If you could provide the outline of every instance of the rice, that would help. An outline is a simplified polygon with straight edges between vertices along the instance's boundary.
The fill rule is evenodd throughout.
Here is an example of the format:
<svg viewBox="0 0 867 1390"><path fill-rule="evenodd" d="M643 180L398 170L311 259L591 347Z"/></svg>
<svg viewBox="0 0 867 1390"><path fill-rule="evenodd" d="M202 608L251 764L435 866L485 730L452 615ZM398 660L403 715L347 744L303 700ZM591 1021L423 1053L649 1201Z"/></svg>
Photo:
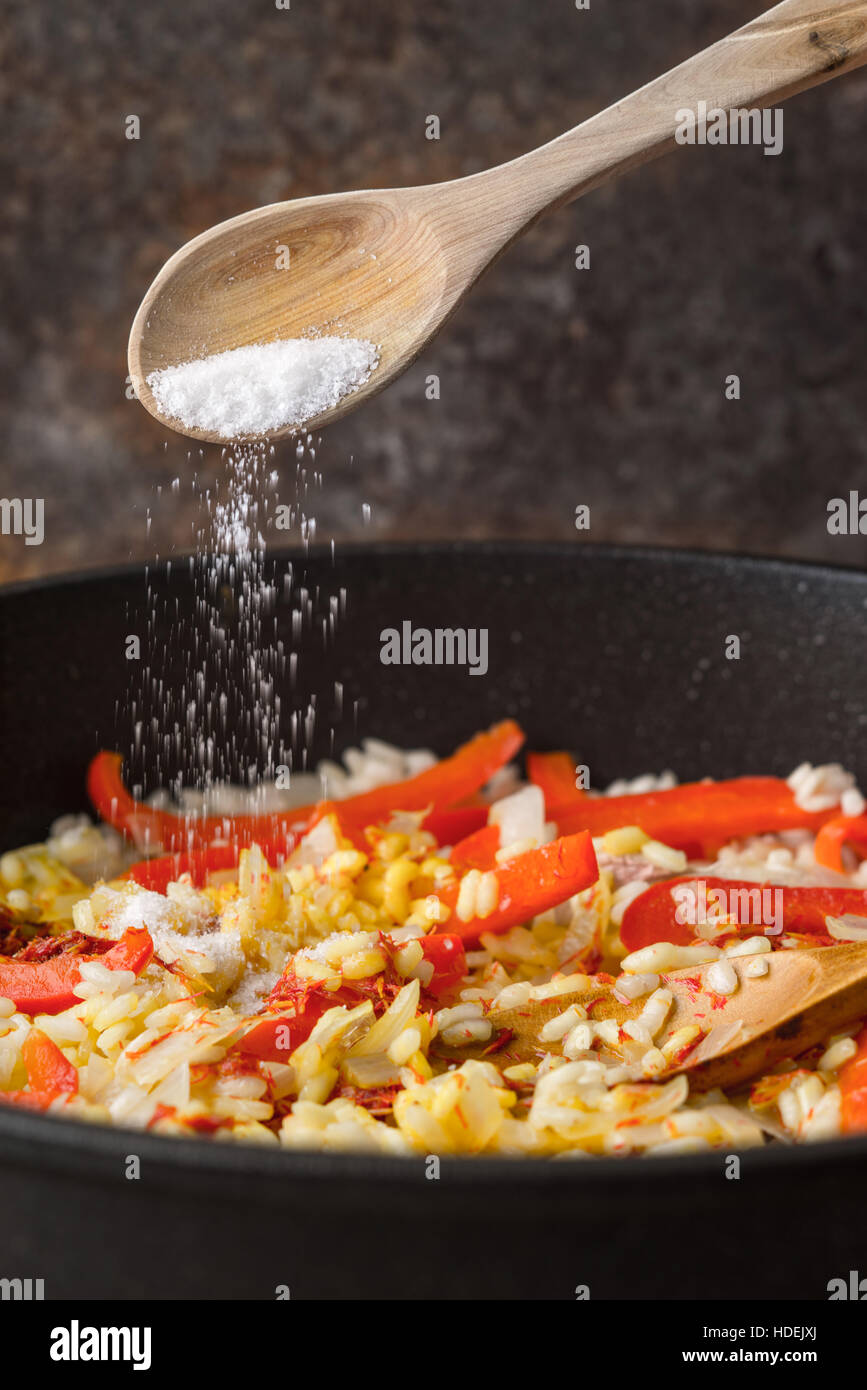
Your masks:
<svg viewBox="0 0 867 1390"><path fill-rule="evenodd" d="M716 993L725 996L733 995L738 987L739 982L737 974L729 960L722 959L712 963L706 973L705 978L710 989Z"/></svg>
<svg viewBox="0 0 867 1390"><path fill-rule="evenodd" d="M804 1063L785 1063L753 1086L750 1098L692 1095L686 1074L669 1075L706 1034L699 1024L674 1027L667 972L702 966L708 991L725 998L768 971L772 942L760 935L718 945L699 938L688 946L660 941L626 955L618 937L625 912L654 879L698 871L757 882L840 884L815 864L811 832L754 837L723 847L714 866L689 864L686 855L628 823L598 838L601 875L595 886L502 933L482 929L500 907L501 881L495 868L471 868L457 877L449 853L408 812L369 832L364 850L333 815L325 815L279 868L254 845L241 853L237 874L216 876L202 889L182 875L161 894L119 879L132 854L112 829L75 817L56 822L45 845L24 846L0 856L0 904L37 925L48 918L90 939L66 1008L31 1016L0 996L0 1100L29 1095L28 1048L53 1046L69 1079L68 1090L50 1101L53 1112L159 1133L337 1152L538 1156L672 1154L762 1144L770 1132L803 1142L841 1132L840 1070L857 1052L852 1030L834 1035ZM254 793L253 809L285 810L325 791L335 801L423 771L434 757L370 740L297 781L290 792ZM553 838L540 789L520 786L510 770L495 779L489 822L500 830L499 867ZM481 921L479 944L467 953L465 971L441 995L427 937L449 914L437 895L452 891L457 922ZM864 801L844 768L804 764L789 779L799 806L860 814ZM543 1005L533 1060L515 1060L498 1014ZM613 978L613 998L635 1008L622 1026L567 998L579 983ZM182 796L185 809L228 815L251 808L250 792L225 787ZM112 968L99 953L145 927L155 952L144 968ZM675 785L671 773L608 787L609 795L638 794ZM865 918L829 919L827 931L842 940L862 939ZM784 936L776 946L799 950L804 940ZM264 1030L276 1055L255 1051ZM315 1023L298 1027L314 1000ZM867 881L863 870L852 870L850 884Z"/></svg>

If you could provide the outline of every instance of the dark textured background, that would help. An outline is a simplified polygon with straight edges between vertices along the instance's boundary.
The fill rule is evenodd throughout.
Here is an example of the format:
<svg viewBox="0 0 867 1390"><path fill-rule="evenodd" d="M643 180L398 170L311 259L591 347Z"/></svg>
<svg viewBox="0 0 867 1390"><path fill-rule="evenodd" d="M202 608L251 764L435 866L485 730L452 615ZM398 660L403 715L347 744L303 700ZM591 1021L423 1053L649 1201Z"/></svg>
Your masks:
<svg viewBox="0 0 867 1390"><path fill-rule="evenodd" d="M279 198L451 178L503 161L557 134L755 15L756 0L594 0L586 13L563 0L293 0L290 11L276 11L272 0L41 0L15 6L5 1L3 29L3 181L0 496L44 496L47 534L42 548L0 537L0 579L188 549L200 513L188 487L187 443L163 429L124 394L128 324L154 272L178 245L213 222ZM318 537L574 537L574 507L591 504L593 540L668 542L852 561L867 559L867 538L829 538L826 500L860 485L867 447L864 143L867 136L867 74L860 71L787 104L784 153L768 159L757 148L685 148L543 221L503 258L424 357L390 390L330 430L318 455L325 481L313 504ZM286 501L294 496L294 458L286 445L277 456ZM219 449L193 461L208 484L220 470ZM725 402L722 382L730 371L742 376L742 401ZM574 270L573 247L591 244L591 272ZM442 400L424 400L424 377L441 374ZM428 113L442 118L440 143L423 138ZM141 141L124 139L124 118L141 116ZM177 495L166 487L178 473L186 479Z"/></svg>

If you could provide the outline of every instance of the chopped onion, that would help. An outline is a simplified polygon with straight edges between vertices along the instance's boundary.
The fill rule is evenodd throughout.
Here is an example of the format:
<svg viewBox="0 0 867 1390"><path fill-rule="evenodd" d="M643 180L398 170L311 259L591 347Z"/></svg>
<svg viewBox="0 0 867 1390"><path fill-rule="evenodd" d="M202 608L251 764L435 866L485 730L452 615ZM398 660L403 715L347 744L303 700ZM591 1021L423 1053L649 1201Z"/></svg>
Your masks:
<svg viewBox="0 0 867 1390"><path fill-rule="evenodd" d="M500 830L501 844L504 848L518 841L533 840L538 846L544 842L545 822L544 795L538 786L528 786L492 804L489 814L489 823L498 826Z"/></svg>
<svg viewBox="0 0 867 1390"><path fill-rule="evenodd" d="M867 918L851 914L838 917L827 916L825 920L826 929L831 936L838 940L851 941L867 941Z"/></svg>

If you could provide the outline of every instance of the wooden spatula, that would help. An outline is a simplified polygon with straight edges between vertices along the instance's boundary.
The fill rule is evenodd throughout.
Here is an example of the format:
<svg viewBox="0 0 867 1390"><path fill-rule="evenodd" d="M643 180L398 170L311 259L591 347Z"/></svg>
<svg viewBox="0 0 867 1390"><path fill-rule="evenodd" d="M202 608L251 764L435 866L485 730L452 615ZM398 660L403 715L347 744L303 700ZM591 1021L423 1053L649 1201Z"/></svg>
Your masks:
<svg viewBox="0 0 867 1390"><path fill-rule="evenodd" d="M729 958L740 980L736 992L726 997L716 993L707 986L707 965L669 973L660 980L675 996L663 1031L654 1041L660 1047L676 1030L695 1023L706 1032L702 1040L679 1064L672 1064L665 1077L684 1071L695 1091L742 1085L784 1059L798 1055L867 1014L867 944L844 944L830 947L775 951L764 955ZM646 1000L623 1004L616 998L614 986L586 982L569 993L487 1015L496 1030L509 1030L513 1035L495 1055L499 1065L538 1060L545 1052L561 1052L561 1043L539 1042L539 1029L574 1003L582 1005L594 1022L612 1018L621 1024L639 1017ZM489 1045L479 1044L469 1048L447 1048L436 1045L439 1055L463 1059L490 1055ZM768 974L749 979L744 966L759 958L768 962Z"/></svg>
<svg viewBox="0 0 867 1390"><path fill-rule="evenodd" d="M351 192L278 203L241 214L196 236L169 259L149 289L134 320L129 345L129 371L138 400L157 418L188 435L212 441L220 436L162 416L147 380L154 371L244 346L321 333L371 340L379 349L379 364L365 384L305 425L314 431L362 403L408 367L448 319L487 266L545 211L558 207L674 147L682 110L697 112L701 103L727 111L773 106L792 95L854 69L867 60L867 0L786 0L765 14L550 143L502 166L447 183L399 189ZM672 245L689 208L672 213ZM273 439L292 432L288 427L270 432Z"/></svg>

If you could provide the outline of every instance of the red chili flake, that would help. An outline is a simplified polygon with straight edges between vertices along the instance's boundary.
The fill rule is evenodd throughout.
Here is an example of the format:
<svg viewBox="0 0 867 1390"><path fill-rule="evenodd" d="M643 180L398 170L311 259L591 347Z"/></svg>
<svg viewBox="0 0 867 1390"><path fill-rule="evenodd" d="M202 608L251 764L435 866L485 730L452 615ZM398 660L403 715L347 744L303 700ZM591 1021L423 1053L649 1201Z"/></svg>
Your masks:
<svg viewBox="0 0 867 1390"><path fill-rule="evenodd" d="M203 989L195 992L191 992L179 998L177 1002L187 1002L195 1004L198 999L211 991ZM158 957L153 958L162 964ZM164 967L168 969L170 967Z"/></svg>
<svg viewBox="0 0 867 1390"><path fill-rule="evenodd" d="M703 983L701 975L684 977L678 977L678 983L685 987L690 999L694 1001L698 994L703 993ZM669 982L669 976L664 974L660 977L667 985Z"/></svg>
<svg viewBox="0 0 867 1390"><path fill-rule="evenodd" d="M482 1051L481 1056L487 1056L501 1050L511 1039L514 1035L514 1031L504 1027L497 1035L493 1041Z"/></svg>
<svg viewBox="0 0 867 1390"><path fill-rule="evenodd" d="M688 1055L695 1049L705 1036L703 1032L694 1039L683 1046L675 1055L672 1060L675 1066L679 1066Z"/></svg>
<svg viewBox="0 0 867 1390"><path fill-rule="evenodd" d="M364 1089L345 1084L337 1087L332 1094L332 1098L339 1097L348 1099L375 1115L387 1115L392 1112L394 1101L402 1088L399 1084L384 1087L377 1089Z"/></svg>
<svg viewBox="0 0 867 1390"><path fill-rule="evenodd" d="M535 1086L536 1080L535 1076L521 1080L501 1076L502 1084L516 1090ZM513 1052L506 1051L502 1053L501 1063L511 1066L522 1064L526 1059ZM536 1049L536 1054L540 1059L545 1055L543 1051Z"/></svg>
<svg viewBox="0 0 867 1390"><path fill-rule="evenodd" d="M152 1118L148 1123L147 1128L150 1129L162 1119L171 1118L176 1114L176 1107L166 1105L159 1103L155 1108Z"/></svg>
<svg viewBox="0 0 867 1390"><path fill-rule="evenodd" d="M184 1120L187 1127L201 1133L213 1133L222 1128L231 1128L235 1125L232 1119L221 1119L206 1115Z"/></svg>
<svg viewBox="0 0 867 1390"><path fill-rule="evenodd" d="M615 983L615 977L606 972L600 972L594 976L594 980L600 984L611 985Z"/></svg>
<svg viewBox="0 0 867 1390"><path fill-rule="evenodd" d="M16 954L15 959L20 961L37 962L48 960L60 955L103 955L117 943L112 940L104 938L96 938L77 931L71 931L62 936L46 936L31 942Z"/></svg>
<svg viewBox="0 0 867 1390"><path fill-rule="evenodd" d="M168 1029L143 1046L133 1051L126 1051L125 1056L130 1060L135 1061L142 1057L154 1047L172 1035L174 1029Z"/></svg>
<svg viewBox="0 0 867 1390"><path fill-rule="evenodd" d="M159 965L183 984L189 987L190 983L190 977L188 971L178 959L168 963L155 953L153 957L153 962ZM195 991L189 992L185 997L193 1001L211 992L206 988Z"/></svg>
<svg viewBox="0 0 867 1390"><path fill-rule="evenodd" d="M725 1008L730 996L722 995L709 990L705 992L713 1010L717 1010Z"/></svg>
<svg viewBox="0 0 867 1390"><path fill-rule="evenodd" d="M394 964L394 956L399 949L387 934L380 930L378 943L386 957L386 969L373 975L352 981L345 981L335 990L328 990L319 982L298 978L291 964L272 990L262 1011L287 1002L293 1004L296 1014L303 1014L312 997L317 997L331 1007L337 1005L353 1006L366 1001L371 1002L376 1018L383 1014L407 982L398 972ZM441 1005L422 988L420 994L420 1012L427 1010L430 1020Z"/></svg>
<svg viewBox="0 0 867 1390"><path fill-rule="evenodd" d="M233 1052L224 1057L221 1061L211 1065L215 1074L222 1078L229 1078L253 1076L259 1077L262 1075L259 1060L247 1054Z"/></svg>
<svg viewBox="0 0 867 1390"><path fill-rule="evenodd" d="M313 981L300 979L295 973L294 967L290 966L281 976L269 995L266 1007L285 1002L294 1004L297 1012L301 1012L310 995L317 991L317 987Z"/></svg>

